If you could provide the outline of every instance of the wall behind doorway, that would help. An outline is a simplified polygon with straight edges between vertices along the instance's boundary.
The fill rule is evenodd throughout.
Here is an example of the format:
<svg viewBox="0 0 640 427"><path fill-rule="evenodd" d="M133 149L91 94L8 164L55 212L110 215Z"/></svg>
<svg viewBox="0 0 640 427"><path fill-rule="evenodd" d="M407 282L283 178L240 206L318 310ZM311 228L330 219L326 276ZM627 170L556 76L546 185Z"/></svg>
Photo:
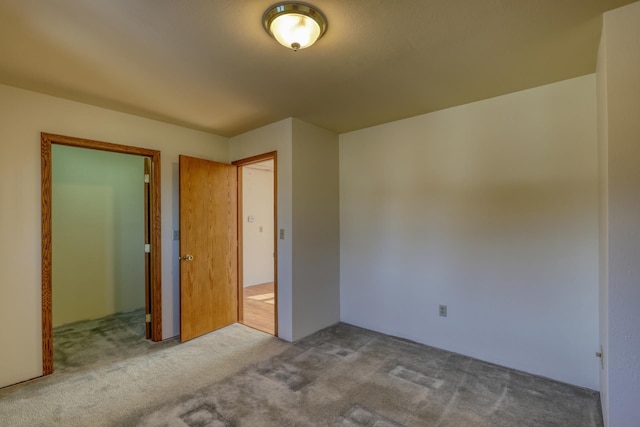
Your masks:
<svg viewBox="0 0 640 427"><path fill-rule="evenodd" d="M271 167L271 170L261 169L251 165L242 167L243 181L242 187L243 227L243 286L247 287L267 283L274 281L274 188L273 160L261 162L259 167Z"/></svg>
<svg viewBox="0 0 640 427"><path fill-rule="evenodd" d="M102 317L110 314L129 311L144 307L144 198L143 187L144 157L52 144L52 208L53 264L52 284L53 300L53 326Z"/></svg>

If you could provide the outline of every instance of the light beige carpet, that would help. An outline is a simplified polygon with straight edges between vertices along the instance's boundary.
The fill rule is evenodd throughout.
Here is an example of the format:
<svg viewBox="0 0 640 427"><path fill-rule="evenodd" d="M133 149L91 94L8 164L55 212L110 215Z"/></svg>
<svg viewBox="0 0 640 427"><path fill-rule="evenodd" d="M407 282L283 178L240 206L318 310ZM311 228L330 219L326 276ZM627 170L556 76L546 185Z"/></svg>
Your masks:
<svg viewBox="0 0 640 427"><path fill-rule="evenodd" d="M288 345L277 338L239 324L235 324L204 336L176 346L174 342L159 344L165 347L155 351L143 352L136 356L114 361L114 354L102 361L94 361L86 367L78 366L66 367L50 376L0 390L0 426L112 426L123 425L121 419L131 414L144 413L146 409L178 396L186 395L198 389L216 382L254 363L284 351Z"/></svg>
<svg viewBox="0 0 640 427"><path fill-rule="evenodd" d="M197 339L91 369L78 369L0 391L0 424L10 426L262 426L343 426L404 427L415 426L463 427L527 426L600 427L602 423L597 393L494 365L467 357L344 324L337 324L292 345L242 325L233 325Z"/></svg>

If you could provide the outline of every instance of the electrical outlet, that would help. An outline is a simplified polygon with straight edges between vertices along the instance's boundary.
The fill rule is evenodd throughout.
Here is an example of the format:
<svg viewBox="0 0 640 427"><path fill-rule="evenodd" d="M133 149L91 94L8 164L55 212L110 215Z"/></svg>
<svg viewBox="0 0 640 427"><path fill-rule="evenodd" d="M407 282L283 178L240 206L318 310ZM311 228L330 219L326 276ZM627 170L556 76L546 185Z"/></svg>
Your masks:
<svg viewBox="0 0 640 427"><path fill-rule="evenodd" d="M179 240L179 230L173 230L173 240L175 241Z"/></svg>
<svg viewBox="0 0 640 427"><path fill-rule="evenodd" d="M283 240L285 239L285 229L280 229L279 236L280 239Z"/></svg>
<svg viewBox="0 0 640 427"><path fill-rule="evenodd" d="M442 305L439 305L439 316L443 317L447 317L447 307L448 306L440 304Z"/></svg>

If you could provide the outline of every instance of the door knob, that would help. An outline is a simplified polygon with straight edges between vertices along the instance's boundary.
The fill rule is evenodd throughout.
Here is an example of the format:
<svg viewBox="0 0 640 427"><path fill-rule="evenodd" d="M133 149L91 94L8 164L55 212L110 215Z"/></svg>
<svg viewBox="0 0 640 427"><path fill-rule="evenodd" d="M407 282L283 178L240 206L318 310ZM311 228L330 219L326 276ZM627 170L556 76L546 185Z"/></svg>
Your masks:
<svg viewBox="0 0 640 427"><path fill-rule="evenodd" d="M192 261L194 259L193 255L185 255L185 256L178 258L181 260L188 261Z"/></svg>

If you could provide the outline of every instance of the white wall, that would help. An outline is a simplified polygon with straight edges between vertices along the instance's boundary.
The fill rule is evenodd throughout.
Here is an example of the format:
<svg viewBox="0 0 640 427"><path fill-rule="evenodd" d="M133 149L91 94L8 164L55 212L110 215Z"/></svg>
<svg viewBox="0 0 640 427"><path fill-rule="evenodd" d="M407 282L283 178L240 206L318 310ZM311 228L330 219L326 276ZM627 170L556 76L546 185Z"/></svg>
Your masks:
<svg viewBox="0 0 640 427"><path fill-rule="evenodd" d="M243 213L242 217L243 225L242 233L243 243L243 287L247 287L272 282L274 277L274 171L255 169L250 166L242 167L242 205ZM253 217L253 221L249 221L249 217Z"/></svg>
<svg viewBox="0 0 640 427"><path fill-rule="evenodd" d="M609 355L608 330L609 326L608 319L609 315L608 294L608 259L609 255L608 244L608 136L607 89L607 76L605 35L606 29L603 25L601 41L599 46L596 77L597 83L598 145L598 170L599 192L599 281L600 285L599 294L599 334L602 351L605 355ZM609 356L602 358L599 381L602 409L605 426L608 425L609 394L608 373Z"/></svg>
<svg viewBox="0 0 640 427"><path fill-rule="evenodd" d="M277 151L277 218L278 229L285 229L285 239L277 241L278 255L277 273L278 289L278 337L288 341L293 341L292 288L292 170L292 119L286 119L232 138L229 141L230 160L234 161L269 152Z"/></svg>
<svg viewBox="0 0 640 427"><path fill-rule="evenodd" d="M167 338L179 334L178 244L172 241L172 230L178 228L178 155L182 154L220 161L228 161L227 139L213 135L155 121L6 86L0 84L0 151L0 259L1 284L0 297L0 342L11 344L2 346L0 353L0 387L38 376L42 374L41 327L41 233L40 132L47 132L161 150L162 186L162 284L163 336Z"/></svg>
<svg viewBox="0 0 640 427"><path fill-rule="evenodd" d="M593 356L598 347L598 210L595 75L582 77L341 135L340 140L340 189L341 317L343 321L584 387L598 389L598 360ZM438 317L438 304L448 304L448 318Z"/></svg>
<svg viewBox="0 0 640 427"><path fill-rule="evenodd" d="M603 394L603 409L606 424L611 427L629 427L640 425L640 315L640 77L640 1L609 12L604 15L604 30L600 55L601 89L607 94L600 111L602 124L601 145L606 152L606 165L601 176L602 196L608 212L605 221L603 245L603 253L608 256L605 263L605 276L601 282L604 309L603 340L606 346L605 353L606 370L602 377L608 393Z"/></svg>
<svg viewBox="0 0 640 427"><path fill-rule="evenodd" d="M339 321L339 269L338 158L337 135L299 120L289 118L230 139L230 155L232 161L272 151L278 151L277 165L278 229L285 229L285 239L278 242L278 336L289 341L295 341L324 327Z"/></svg>
<svg viewBox="0 0 640 427"><path fill-rule="evenodd" d="M84 320L102 317L110 314L129 311L145 307L144 224L144 157L53 144L52 149L52 276L53 326Z"/></svg>
<svg viewBox="0 0 640 427"><path fill-rule="evenodd" d="M339 261L339 203L338 136L332 132L309 124L294 118L292 123L293 135L293 300L294 338L298 339L340 321Z"/></svg>

